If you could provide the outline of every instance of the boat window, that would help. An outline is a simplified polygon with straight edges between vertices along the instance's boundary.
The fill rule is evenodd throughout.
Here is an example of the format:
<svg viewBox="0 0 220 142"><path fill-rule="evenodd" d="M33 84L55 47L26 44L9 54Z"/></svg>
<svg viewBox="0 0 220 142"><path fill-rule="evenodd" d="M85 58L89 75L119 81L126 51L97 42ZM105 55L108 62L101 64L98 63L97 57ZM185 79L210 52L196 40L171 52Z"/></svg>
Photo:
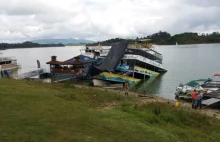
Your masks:
<svg viewBox="0 0 220 142"><path fill-rule="evenodd" d="M220 82L220 76L213 76L212 80L218 82Z"/></svg>
<svg viewBox="0 0 220 142"><path fill-rule="evenodd" d="M120 63L122 65L124 63L122 59Z"/></svg>

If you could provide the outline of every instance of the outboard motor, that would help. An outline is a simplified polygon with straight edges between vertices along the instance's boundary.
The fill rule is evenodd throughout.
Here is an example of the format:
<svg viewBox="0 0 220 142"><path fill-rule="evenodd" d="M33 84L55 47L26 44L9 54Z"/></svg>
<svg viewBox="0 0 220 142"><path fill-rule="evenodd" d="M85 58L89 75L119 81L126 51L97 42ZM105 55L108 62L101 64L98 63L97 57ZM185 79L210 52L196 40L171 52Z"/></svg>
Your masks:
<svg viewBox="0 0 220 142"><path fill-rule="evenodd" d="M183 87L184 86L181 82L179 85L179 87Z"/></svg>

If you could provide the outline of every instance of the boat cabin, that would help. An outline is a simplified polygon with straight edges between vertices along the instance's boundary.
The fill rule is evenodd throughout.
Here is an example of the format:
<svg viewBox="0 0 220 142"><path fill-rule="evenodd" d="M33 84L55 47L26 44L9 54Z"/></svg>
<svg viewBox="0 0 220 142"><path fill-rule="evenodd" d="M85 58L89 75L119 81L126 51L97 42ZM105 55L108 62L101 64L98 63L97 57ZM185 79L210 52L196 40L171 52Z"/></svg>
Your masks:
<svg viewBox="0 0 220 142"><path fill-rule="evenodd" d="M153 47L151 42L150 44L151 39L138 39L137 41L136 39L135 46L137 48L152 48Z"/></svg>
<svg viewBox="0 0 220 142"><path fill-rule="evenodd" d="M51 59L52 60L46 63L50 65L50 72L54 74L58 73L65 74L79 74L79 75L83 74L83 70L81 70L85 67L82 65L84 65L83 63L79 61L77 57L76 56L75 61L71 62L62 61L58 61L56 60L56 56L52 56Z"/></svg>
<svg viewBox="0 0 220 142"><path fill-rule="evenodd" d="M2 69L2 71L6 70L10 70L18 68L17 61L14 57L3 57L2 54L4 53L0 53L0 72Z"/></svg>
<svg viewBox="0 0 220 142"><path fill-rule="evenodd" d="M79 56L74 57L65 61L57 61L57 57L56 56L52 56L51 59L52 60L46 63L50 65L50 72L53 74L68 74L83 75L87 74L90 64L96 62L97 60L83 55L79 55Z"/></svg>
<svg viewBox="0 0 220 142"><path fill-rule="evenodd" d="M103 58L106 57L109 51L109 49L106 49L101 46L93 46L89 47L87 45L85 49L82 49L80 50L81 54L87 56L91 58L97 58L95 59L99 58Z"/></svg>

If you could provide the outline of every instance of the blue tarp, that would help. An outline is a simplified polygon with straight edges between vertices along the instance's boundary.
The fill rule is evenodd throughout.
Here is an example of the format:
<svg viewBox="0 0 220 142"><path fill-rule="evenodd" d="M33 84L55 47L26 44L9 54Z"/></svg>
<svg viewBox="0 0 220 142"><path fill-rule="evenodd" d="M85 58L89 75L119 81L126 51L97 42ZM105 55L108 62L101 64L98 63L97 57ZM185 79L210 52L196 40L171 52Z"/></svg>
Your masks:
<svg viewBox="0 0 220 142"><path fill-rule="evenodd" d="M126 64L120 64L122 65L118 65L116 68L116 70L121 71L125 71L126 73L129 69L129 66Z"/></svg>

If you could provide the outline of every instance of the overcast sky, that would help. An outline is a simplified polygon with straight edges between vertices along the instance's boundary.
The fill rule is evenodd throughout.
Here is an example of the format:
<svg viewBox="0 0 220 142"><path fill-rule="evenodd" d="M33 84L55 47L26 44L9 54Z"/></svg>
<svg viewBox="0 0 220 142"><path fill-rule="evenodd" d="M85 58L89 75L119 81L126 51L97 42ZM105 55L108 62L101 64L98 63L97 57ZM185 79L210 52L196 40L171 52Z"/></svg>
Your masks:
<svg viewBox="0 0 220 142"><path fill-rule="evenodd" d="M52 38L81 38L95 40L102 40L115 37L122 37L127 38L144 36L160 31L158 30L166 31L172 34L184 32L205 32L220 31L220 0L0 0L0 42L15 42L35 39Z"/></svg>

